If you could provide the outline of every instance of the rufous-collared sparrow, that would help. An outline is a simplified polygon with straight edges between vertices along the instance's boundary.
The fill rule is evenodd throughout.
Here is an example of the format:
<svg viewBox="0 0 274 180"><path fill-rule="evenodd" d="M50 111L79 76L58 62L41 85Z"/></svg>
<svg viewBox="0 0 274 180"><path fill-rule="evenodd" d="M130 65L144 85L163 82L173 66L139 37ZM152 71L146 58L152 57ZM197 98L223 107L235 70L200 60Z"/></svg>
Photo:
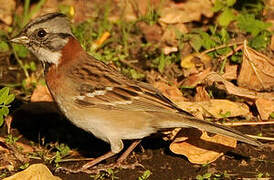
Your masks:
<svg viewBox="0 0 274 180"><path fill-rule="evenodd" d="M232 137L240 141L257 146L261 145L261 143L233 129L203 120L197 119L187 114L157 90L149 84L129 79L123 75L114 68L102 62L87 54L73 35L70 28L70 23L65 15L58 13L50 13L37 18L30 22L22 31L18 36L14 37L11 41L16 43L20 43L26 46L44 65L45 76L47 85L54 99L65 116L75 125L93 134L100 139L109 143L111 147L110 152L84 165L81 170L85 170L90 167L111 156L120 152L123 148L123 139L141 139L163 129L179 127L192 127L202 129L210 132ZM135 143L132 148L139 143Z"/></svg>

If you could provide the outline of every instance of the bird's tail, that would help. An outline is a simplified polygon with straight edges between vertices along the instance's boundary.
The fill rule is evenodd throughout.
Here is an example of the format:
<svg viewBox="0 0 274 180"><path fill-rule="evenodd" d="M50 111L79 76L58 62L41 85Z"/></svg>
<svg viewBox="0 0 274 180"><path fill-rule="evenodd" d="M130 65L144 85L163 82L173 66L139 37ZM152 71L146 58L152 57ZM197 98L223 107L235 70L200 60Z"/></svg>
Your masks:
<svg viewBox="0 0 274 180"><path fill-rule="evenodd" d="M260 146L263 144L262 143L250 137L249 137L238 131L229 127L224 126L204 120L199 119L185 115L177 113L161 113L155 112L159 118L158 117L155 123L152 123L158 127L156 128L165 128L186 127L192 127L204 130L211 133L221 134L222 135L234 138L242 142L243 142L256 146Z"/></svg>

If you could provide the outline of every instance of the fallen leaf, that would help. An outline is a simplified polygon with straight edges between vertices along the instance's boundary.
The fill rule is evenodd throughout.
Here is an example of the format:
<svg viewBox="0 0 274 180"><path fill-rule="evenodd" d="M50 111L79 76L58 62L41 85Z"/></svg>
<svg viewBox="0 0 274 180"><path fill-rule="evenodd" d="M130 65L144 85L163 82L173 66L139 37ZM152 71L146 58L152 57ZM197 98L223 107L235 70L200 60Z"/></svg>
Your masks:
<svg viewBox="0 0 274 180"><path fill-rule="evenodd" d="M195 87L199 84L207 77L210 72L210 68L207 69L197 74L194 74L188 77L183 81L182 86L185 87L190 87L194 88Z"/></svg>
<svg viewBox="0 0 274 180"><path fill-rule="evenodd" d="M204 86L197 86L196 89L196 93L194 99L195 102L204 101L209 101L210 99L210 97L206 90Z"/></svg>
<svg viewBox="0 0 274 180"><path fill-rule="evenodd" d="M32 96L31 97L31 102L53 102L52 96L51 95L47 87L48 86L42 85L38 85L33 92Z"/></svg>
<svg viewBox="0 0 274 180"><path fill-rule="evenodd" d="M187 0L189 1L185 1L178 3L170 2L164 7L159 10L160 17L159 21L163 23L169 24L184 23L195 21L199 21L203 15L207 17L213 17L212 4L210 0ZM196 10L199 9L199 11Z"/></svg>
<svg viewBox="0 0 274 180"><path fill-rule="evenodd" d="M270 101L272 100L262 99L264 98L261 98L257 99L255 103L258 111L262 120L267 120L269 118L270 114L274 112L274 100Z"/></svg>
<svg viewBox="0 0 274 180"><path fill-rule="evenodd" d="M196 67L199 71L203 71L205 69L211 69L212 65L212 61L211 57L206 54L197 53L193 53L186 56L183 56L181 60L181 67L186 69Z"/></svg>
<svg viewBox="0 0 274 180"><path fill-rule="evenodd" d="M3 179L4 180L38 180L60 180L62 179L56 176L53 176L53 175L47 167L48 166L46 166L42 164L34 164L32 165L31 165L26 169L11 176Z"/></svg>
<svg viewBox="0 0 274 180"><path fill-rule="evenodd" d="M0 20L6 24L9 25L11 25L13 20L13 17L16 5L16 1L14 0L10 0L8 1L4 0L0 0L1 7L0 10Z"/></svg>
<svg viewBox="0 0 274 180"><path fill-rule="evenodd" d="M177 48L178 44L179 44L178 39L178 33L184 34L188 32L186 25L182 24L175 24L171 26L167 26L163 24L162 23L163 35L157 40L163 42L169 46L172 46Z"/></svg>
<svg viewBox="0 0 274 180"><path fill-rule="evenodd" d="M264 55L247 46L247 42L245 40L244 45L244 49L243 60L237 82L240 87L245 87L252 90L261 91L265 90L269 91L274 90L274 59L270 59Z"/></svg>
<svg viewBox="0 0 274 180"><path fill-rule="evenodd" d="M94 14L96 10L95 9L99 7L95 6L94 7L94 2L93 2L89 0L83 0L79 1L71 1L69 5L74 7L75 11L75 15L73 17L73 21L78 24L92 17L93 17ZM48 1L50 0L46 0ZM59 3L60 5L60 2ZM58 8L58 5L57 6Z"/></svg>
<svg viewBox="0 0 274 180"><path fill-rule="evenodd" d="M182 57L181 62L180 64L182 68L191 69L189 68L194 68L195 66L194 62L191 60L194 58L193 54L189 54L189 55Z"/></svg>
<svg viewBox="0 0 274 180"><path fill-rule="evenodd" d="M272 35L271 40L270 48L273 52L274 50L274 35Z"/></svg>
<svg viewBox="0 0 274 180"><path fill-rule="evenodd" d="M204 117L213 117L218 119L221 118L234 117L241 116L245 117L250 115L250 113L249 109L247 105L243 103L233 102L228 100L216 99L212 99L208 101L194 102L186 102L180 101L182 102L176 102L176 105L185 111L190 113L194 115L196 117L202 119L204 119Z"/></svg>
<svg viewBox="0 0 274 180"><path fill-rule="evenodd" d="M235 80L237 79L237 75L238 65L232 65L228 63L227 63L225 67L225 72L222 76L224 79L229 80Z"/></svg>
<svg viewBox="0 0 274 180"><path fill-rule="evenodd" d="M140 29L144 35L147 42L153 43L156 44L154 43L159 43L160 39L161 41L162 35L162 28L157 24L152 25L148 25L148 24L144 22L140 22L138 23L137 24L137 25Z"/></svg>
<svg viewBox="0 0 274 180"><path fill-rule="evenodd" d="M172 101L176 103L177 102L185 101L187 100L184 96L183 98L182 92L178 89L176 85L173 84L173 85L168 84L162 81L155 81L157 82L153 82L153 86L161 92L167 97L172 100Z"/></svg>
<svg viewBox="0 0 274 180"><path fill-rule="evenodd" d="M215 135L211 137L207 135L208 134L204 131L199 139L198 136L193 136L194 132L192 131L199 131L197 130L190 129L192 130L186 132L189 133L185 135L189 138L187 140L178 142L176 140L170 144L170 149L173 153L183 155L185 155L191 163L200 164L207 164L212 162L219 158L219 157L223 155L223 153L236 147L236 145L237 141L235 139L219 135Z"/></svg>
<svg viewBox="0 0 274 180"><path fill-rule="evenodd" d="M134 6L136 5L136 2L132 1L131 2L127 0L119 0L118 3L118 5L119 9L123 9L123 16L124 20L129 21L133 21L137 20L138 16L137 12Z"/></svg>
<svg viewBox="0 0 274 180"><path fill-rule="evenodd" d="M248 98L251 99L255 99L262 98L270 100L274 100L274 93L272 92L266 92L262 93L254 91L244 88L235 86L234 84L230 82L225 80L223 77L218 74L214 72L212 72L208 74L204 80L204 82L208 83L210 85L214 83L216 84L216 87L227 91L227 93L242 97Z"/></svg>

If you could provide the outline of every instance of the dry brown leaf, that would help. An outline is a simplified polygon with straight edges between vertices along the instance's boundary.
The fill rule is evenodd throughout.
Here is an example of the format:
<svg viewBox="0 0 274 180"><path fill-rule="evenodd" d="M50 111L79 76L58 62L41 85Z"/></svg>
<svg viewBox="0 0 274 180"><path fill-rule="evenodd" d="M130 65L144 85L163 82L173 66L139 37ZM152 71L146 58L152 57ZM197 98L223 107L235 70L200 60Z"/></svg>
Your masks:
<svg viewBox="0 0 274 180"><path fill-rule="evenodd" d="M274 59L270 59L264 55L247 46L247 42L245 40L244 45L244 47L243 52L244 50L243 60L239 76L237 82L240 87L245 87L252 90L261 91L265 90L269 91L274 90Z"/></svg>
<svg viewBox="0 0 274 180"><path fill-rule="evenodd" d="M31 165L26 169L23 171L17 173L11 176L4 179L2 180L62 180L62 179L56 176L53 176L53 175L47 167L48 166L46 166L42 164L34 164L32 165Z"/></svg>
<svg viewBox="0 0 274 180"><path fill-rule="evenodd" d="M210 68L207 69L197 74L192 75L186 78L183 82L182 86L187 87L195 87L199 84L207 77L210 72Z"/></svg>
<svg viewBox="0 0 274 180"><path fill-rule="evenodd" d="M159 25L155 24L153 25L149 25L143 22L139 22L138 24L137 22L137 25L141 30L144 35L146 40L151 43L157 43L161 40L162 36L162 29Z"/></svg>
<svg viewBox="0 0 274 180"><path fill-rule="evenodd" d="M156 81L158 82L153 82L153 86L157 89L167 97L171 99L174 103L184 101L188 100L184 97L183 98L182 92L178 89L176 85L170 85L162 81Z"/></svg>
<svg viewBox="0 0 274 180"><path fill-rule="evenodd" d="M43 14L50 13L52 13L58 11L58 7L60 2L58 4L58 0L48 0L43 4L43 8L40 9L42 10L35 12L37 13L33 14L32 18L38 17L39 16ZM31 9L35 8L36 7L36 3L31 3Z"/></svg>
<svg viewBox="0 0 274 180"><path fill-rule="evenodd" d="M195 21L199 21L203 15L207 17L213 17L212 4L210 0L187 0L189 1L184 1L180 3L169 2L166 7L161 8L159 13L160 17L159 21L166 24L170 24L185 23Z"/></svg>
<svg viewBox="0 0 274 180"><path fill-rule="evenodd" d="M168 26L162 25L162 27L163 31L164 31L162 36L158 40L158 41L161 40L161 42L165 42L167 45L177 47L178 45L178 36L177 38L178 32L179 32L183 34L188 32L188 31L187 27L183 24L174 24L176 25ZM156 33L155 31L154 33Z"/></svg>
<svg viewBox="0 0 274 180"><path fill-rule="evenodd" d="M31 102L53 102L52 96L51 95L47 87L47 86L42 85L38 85L33 92L33 93L31 97Z"/></svg>
<svg viewBox="0 0 274 180"><path fill-rule="evenodd" d="M95 9L99 7L95 6L94 7L94 2L89 0L74 1L74 0L68 5L74 7L75 11L75 15L73 17L73 21L78 24L92 17L93 17L96 12L96 10ZM111 15L116 15L114 14L113 14ZM60 2L59 3L60 5ZM58 8L58 5L57 6Z"/></svg>
<svg viewBox="0 0 274 180"><path fill-rule="evenodd" d="M258 99L257 99L255 103L257 107L259 113L262 120L267 120L269 118L270 114L274 112L274 100L270 101L272 100L262 99L264 98L260 98Z"/></svg>
<svg viewBox="0 0 274 180"><path fill-rule="evenodd" d="M196 102L176 102L176 105L185 111L186 111L192 114L196 117L202 119L205 117L223 118L225 117L248 116L250 115L249 109L247 105L243 103L234 102L227 100L216 99L212 99L208 101Z"/></svg>
<svg viewBox="0 0 274 180"><path fill-rule="evenodd" d="M10 25L12 24L14 12L16 5L16 1L14 0L10 0L8 1L4 0L0 0L1 7L0 10L0 21L4 22L5 24Z"/></svg>
<svg viewBox="0 0 274 180"><path fill-rule="evenodd" d="M223 77L218 74L214 72L212 72L205 78L205 82L206 82L209 84L218 83L216 84L218 88L223 89L227 91L227 93L251 99L255 99L262 98L270 100L274 100L274 94L273 92L265 93L261 93L247 89L240 87L235 86L234 84L230 82L225 80Z"/></svg>
<svg viewBox="0 0 274 180"><path fill-rule="evenodd" d="M225 67L225 72L222 76L224 79L229 80L235 80L237 79L237 75L238 65L232 65L228 63L227 63Z"/></svg>
<svg viewBox="0 0 274 180"><path fill-rule="evenodd" d="M186 136L190 138L185 141L178 142L176 139L173 143L170 144L170 149L173 153L183 155L185 155L191 163L201 164L205 164L210 163L214 161L224 154L222 153L226 151L236 147L236 145L237 141L235 139L219 135L215 135L211 137L206 134L208 133L204 132L203 131L202 137L201 135L200 139L193 135L194 131L192 128Z"/></svg>
<svg viewBox="0 0 274 180"><path fill-rule="evenodd" d="M206 90L204 86L197 86L196 89L196 93L194 99L195 102L205 101L209 101L210 99L210 97Z"/></svg>
<svg viewBox="0 0 274 180"><path fill-rule="evenodd" d="M272 35L271 40L270 48L273 52L274 50L274 35Z"/></svg>

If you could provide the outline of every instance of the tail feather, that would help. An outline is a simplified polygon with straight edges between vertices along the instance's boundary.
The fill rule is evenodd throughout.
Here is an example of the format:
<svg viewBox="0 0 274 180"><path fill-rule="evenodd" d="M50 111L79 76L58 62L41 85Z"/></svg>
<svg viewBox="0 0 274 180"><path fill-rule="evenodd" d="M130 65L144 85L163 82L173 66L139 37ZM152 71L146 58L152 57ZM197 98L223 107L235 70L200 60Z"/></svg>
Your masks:
<svg viewBox="0 0 274 180"><path fill-rule="evenodd" d="M239 131L236 130L226 126L221 125L207 121L184 115L177 113L171 113L167 115L166 113L161 113L159 114L157 113L158 118L160 114L163 118L159 119L159 118L155 121L154 121L158 129L159 128L165 128L186 127L192 127L205 130L206 131L212 133L220 134L226 136L234 138L242 142L243 142L256 146L260 146L263 144L262 143L252 138L245 135ZM169 116L167 117L163 117L164 116Z"/></svg>

